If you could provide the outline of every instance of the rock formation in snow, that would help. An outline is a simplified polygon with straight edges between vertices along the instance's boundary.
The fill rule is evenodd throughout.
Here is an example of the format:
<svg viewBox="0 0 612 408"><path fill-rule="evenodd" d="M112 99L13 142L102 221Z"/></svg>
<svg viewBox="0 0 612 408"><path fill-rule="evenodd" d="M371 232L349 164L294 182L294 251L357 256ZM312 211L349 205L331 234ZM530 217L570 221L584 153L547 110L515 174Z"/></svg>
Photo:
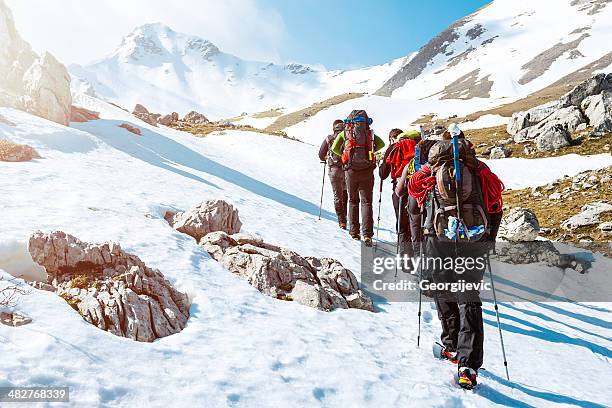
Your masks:
<svg viewBox="0 0 612 408"><path fill-rule="evenodd" d="M528 110L514 113L507 126L507 132L512 135L516 143L535 142L538 151L550 151L569 146L572 142L571 133L577 130L582 126L592 126L594 133L612 132L612 73L606 74L602 73L594 76L580 84L557 100L533 108Z"/></svg>
<svg viewBox="0 0 612 408"><path fill-rule="evenodd" d="M0 161L11 162L18 162L29 161L35 158L41 158L37 151L33 148L27 145L17 144L5 139L0 139Z"/></svg>
<svg viewBox="0 0 612 408"><path fill-rule="evenodd" d="M29 242L29 251L34 261L45 268L48 274L47 282L59 296L63 298L90 323L113 334L139 341L147 342L179 332L185 327L189 314L189 301L187 295L176 290L159 270L148 268L137 256L124 252L117 243L92 244L81 241L75 237L60 231L45 233L38 231L31 236Z"/></svg>
<svg viewBox="0 0 612 408"><path fill-rule="evenodd" d="M15 28L11 12L5 4L4 0L0 0L0 104L23 110L64 125L69 125L71 107L70 78L66 68L50 54L46 52L39 57L32 50L29 44L21 38Z"/></svg>
<svg viewBox="0 0 612 408"><path fill-rule="evenodd" d="M202 247L228 270L242 277L264 294L279 299L295 301L304 305L327 311L339 308L357 308L373 311L373 306L371 299L361 291L353 273L344 267L336 260L329 258L304 257L288 249L265 243L262 239L243 233L239 233L242 224L236 208L222 200L209 200L185 212L176 214L167 212L165 218L174 228L195 238Z"/></svg>
<svg viewBox="0 0 612 408"><path fill-rule="evenodd" d="M498 235L499 238L512 242L518 242L533 241L538 238L540 228L539 223L535 214L532 210L523 208L515 207L507 215L503 217L499 230Z"/></svg>

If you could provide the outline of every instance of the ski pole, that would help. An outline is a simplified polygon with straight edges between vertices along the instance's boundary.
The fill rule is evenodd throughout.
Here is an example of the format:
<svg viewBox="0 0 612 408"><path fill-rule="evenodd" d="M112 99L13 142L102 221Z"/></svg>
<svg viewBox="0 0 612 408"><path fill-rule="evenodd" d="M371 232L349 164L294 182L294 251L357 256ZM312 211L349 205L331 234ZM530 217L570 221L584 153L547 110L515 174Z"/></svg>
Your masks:
<svg viewBox="0 0 612 408"><path fill-rule="evenodd" d="M496 315L497 323L502 351L503 359L507 380L510 381L508 369L508 364L506 356L505 348L501 326L500 321L498 306L492 271L490 260L489 253L487 253L487 264L489 271L491 282L491 286L493 294L494 302L494 307Z"/></svg>
<svg viewBox="0 0 612 408"><path fill-rule="evenodd" d="M324 192L324 187L326 171L326 162L321 162L324 164L323 169L324 167L323 174L322 184L321 191L320 203L319 214L318 219L320 220L321 219L322 209L323 196Z"/></svg>
<svg viewBox="0 0 612 408"><path fill-rule="evenodd" d="M383 180L381 177L380 184L379 192L378 209L377 226L376 241L374 247L374 252L376 252L379 239L380 224L381 214L382 190L383 192Z"/></svg>

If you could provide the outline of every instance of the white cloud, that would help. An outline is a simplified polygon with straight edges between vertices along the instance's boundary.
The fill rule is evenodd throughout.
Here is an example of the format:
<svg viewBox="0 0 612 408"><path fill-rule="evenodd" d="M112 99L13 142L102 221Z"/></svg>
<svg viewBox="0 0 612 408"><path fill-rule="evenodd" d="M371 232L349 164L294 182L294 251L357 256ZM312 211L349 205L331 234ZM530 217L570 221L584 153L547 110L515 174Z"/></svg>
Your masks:
<svg viewBox="0 0 612 408"><path fill-rule="evenodd" d="M200 36L211 41L223 50L246 59L280 62L280 50L286 37L283 19L275 10L263 7L253 0L39 0L6 0L13 12L16 24L21 36L32 44L36 51L49 50L65 63L85 63L109 54L120 42L122 37L139 25L152 22L162 22L176 31Z"/></svg>

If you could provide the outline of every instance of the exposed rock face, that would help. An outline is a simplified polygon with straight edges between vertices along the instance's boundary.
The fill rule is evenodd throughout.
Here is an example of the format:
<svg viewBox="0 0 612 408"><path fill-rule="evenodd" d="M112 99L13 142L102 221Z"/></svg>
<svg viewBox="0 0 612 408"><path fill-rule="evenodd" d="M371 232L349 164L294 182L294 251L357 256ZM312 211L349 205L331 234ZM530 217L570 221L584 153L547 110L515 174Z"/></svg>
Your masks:
<svg viewBox="0 0 612 408"><path fill-rule="evenodd" d="M25 325L31 323L32 319L22 314L15 312L2 312L0 315L0 323L8 326L17 327Z"/></svg>
<svg viewBox="0 0 612 408"><path fill-rule="evenodd" d="M553 151L560 148L570 145L572 140L569 132L561 125L556 125L550 129L546 132L537 137L536 137L535 141L537 150L542 151Z"/></svg>
<svg viewBox="0 0 612 408"><path fill-rule="evenodd" d="M201 238L211 232L219 231L223 231L231 235L239 232L242 224L239 218L238 211L230 204L222 200L208 200L184 212L174 214L170 212L166 213L165 218L173 228L194 238L199 242Z"/></svg>
<svg viewBox="0 0 612 408"><path fill-rule="evenodd" d="M560 128L568 132L573 132L581 124L586 122L586 118L582 114L580 110L573 106L562 108L554 111L544 119L535 125L523 129L516 133L514 137L514 141L519 143L535 139L543 135L555 133L560 133Z"/></svg>
<svg viewBox="0 0 612 408"><path fill-rule="evenodd" d="M140 128L133 126L127 123L123 123L117 126L124 129L136 135L141 136L141 132Z"/></svg>
<svg viewBox="0 0 612 408"><path fill-rule="evenodd" d="M29 44L21 38L16 30L12 16L4 1L0 0L0 104L29 112L64 125L69 124L71 103L70 84L70 78L65 67L60 63L49 53L43 53L39 58L32 50Z"/></svg>
<svg viewBox="0 0 612 408"><path fill-rule="evenodd" d="M179 332L185 327L189 314L189 301L186 295L178 291L164 277L160 271L147 267L137 256L125 253L117 243L89 244L61 231L49 233L36 232L29 239L29 251L34 261L45 268L48 274L48 283L54 287L57 294L63 298L90 323L113 334L139 341L147 342Z"/></svg>
<svg viewBox="0 0 612 408"><path fill-rule="evenodd" d="M74 122L81 123L87 122L91 120L95 120L99 119L99 113L94 111L89 110L84 108L72 105L71 108L71 113L70 122Z"/></svg>
<svg viewBox="0 0 612 408"><path fill-rule="evenodd" d="M195 111L191 111L183 117L183 121L192 124L196 125L201 124L205 124L210 122L204 115Z"/></svg>
<svg viewBox="0 0 612 408"><path fill-rule="evenodd" d="M133 115L147 123L153 126L157 127L158 120L162 116L159 114L150 113L144 106L140 104L136 104L132 113Z"/></svg>
<svg viewBox="0 0 612 408"><path fill-rule="evenodd" d="M590 96L599 94L604 91L612 91L612 73L606 74L602 73L594 76L578 85L572 90L560 98L561 107L566 107L571 106L580 107L585 98Z"/></svg>
<svg viewBox="0 0 612 408"><path fill-rule="evenodd" d="M335 260L327 258L320 259L302 256L288 249L266 244L260 239L243 234L230 235L222 231L208 233L199 244L228 270L244 278L253 286L266 295L280 299L296 301L301 304L323 310L331 310L339 308L358 308L373 311L372 301L360 291L355 275Z"/></svg>
<svg viewBox="0 0 612 408"><path fill-rule="evenodd" d="M537 124L551 115L554 111L558 110L561 106L559 101L554 101L532 108L526 111L515 112L512 116L507 126L507 132L513 136L522 130Z"/></svg>
<svg viewBox="0 0 612 408"><path fill-rule="evenodd" d="M581 102L581 107L588 119L595 132L612 132L612 92L607 90L598 95L593 95L586 98Z"/></svg>
<svg viewBox="0 0 612 408"><path fill-rule="evenodd" d="M169 126L173 124L176 124L179 120L179 116L177 112L172 112L171 114L163 116L162 117L158 119L158 123L163 125L165 126Z"/></svg>
<svg viewBox="0 0 612 408"><path fill-rule="evenodd" d="M31 147L27 145L23 145L14 143L10 141L4 139L0 139L0 161L11 162L18 162L29 161L35 158L40 158L40 155Z"/></svg>
<svg viewBox="0 0 612 408"><path fill-rule="evenodd" d="M580 213L573 216L561 224L561 227L567 230L573 230L585 226L598 224L601 222L600 215L605 212L612 212L612 204L600 201L598 202L594 202L583 206Z"/></svg>
<svg viewBox="0 0 612 408"><path fill-rule="evenodd" d="M60 63L49 53L45 52L42 56L31 65L23 76L25 95L23 100L26 110L34 114L64 125L69 125L72 100L70 89L70 77L66 68Z"/></svg>
<svg viewBox="0 0 612 408"><path fill-rule="evenodd" d="M502 219L499 230L498 237L513 242L525 242L536 240L539 234L540 228L539 223L535 214L532 210L523 208L515 207Z"/></svg>

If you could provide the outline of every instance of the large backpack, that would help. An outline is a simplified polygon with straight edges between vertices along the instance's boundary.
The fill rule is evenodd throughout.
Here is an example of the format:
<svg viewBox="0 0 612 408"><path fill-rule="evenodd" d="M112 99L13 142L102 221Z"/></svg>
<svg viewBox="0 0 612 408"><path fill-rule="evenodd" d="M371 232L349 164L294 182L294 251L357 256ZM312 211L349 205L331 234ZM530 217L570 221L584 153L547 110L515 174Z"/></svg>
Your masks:
<svg viewBox="0 0 612 408"><path fill-rule="evenodd" d="M445 241L478 242L489 230L489 219L485 210L480 179L477 173L478 162L474 150L469 142L464 139L459 139L459 152L461 179L460 212L457 208L457 196L453 158L453 148L451 139L440 141L430 148L429 161L435 181L435 185L430 198L431 202L428 206L431 210L427 215L426 232L435 235L439 241Z"/></svg>
<svg viewBox="0 0 612 408"><path fill-rule="evenodd" d="M345 144L342 156L342 162L346 169L358 170L373 169L377 166L373 152L374 136L370 127L372 121L364 110L353 110L345 121L345 128L344 132L345 138Z"/></svg>
<svg viewBox="0 0 612 408"><path fill-rule="evenodd" d="M328 136L327 141L328 146L327 163L330 167L339 167L343 165L341 158L337 155L332 152L332 146L337 136L341 131L342 130L337 130L339 131L334 131L334 133Z"/></svg>
<svg viewBox="0 0 612 408"><path fill-rule="evenodd" d="M386 163L391 166L391 170L390 174L392 179L397 179L401 177L404 167L410 164L414 157L415 153L415 147L417 142L415 140L407 139L402 139L391 145L391 151L387 157Z"/></svg>

